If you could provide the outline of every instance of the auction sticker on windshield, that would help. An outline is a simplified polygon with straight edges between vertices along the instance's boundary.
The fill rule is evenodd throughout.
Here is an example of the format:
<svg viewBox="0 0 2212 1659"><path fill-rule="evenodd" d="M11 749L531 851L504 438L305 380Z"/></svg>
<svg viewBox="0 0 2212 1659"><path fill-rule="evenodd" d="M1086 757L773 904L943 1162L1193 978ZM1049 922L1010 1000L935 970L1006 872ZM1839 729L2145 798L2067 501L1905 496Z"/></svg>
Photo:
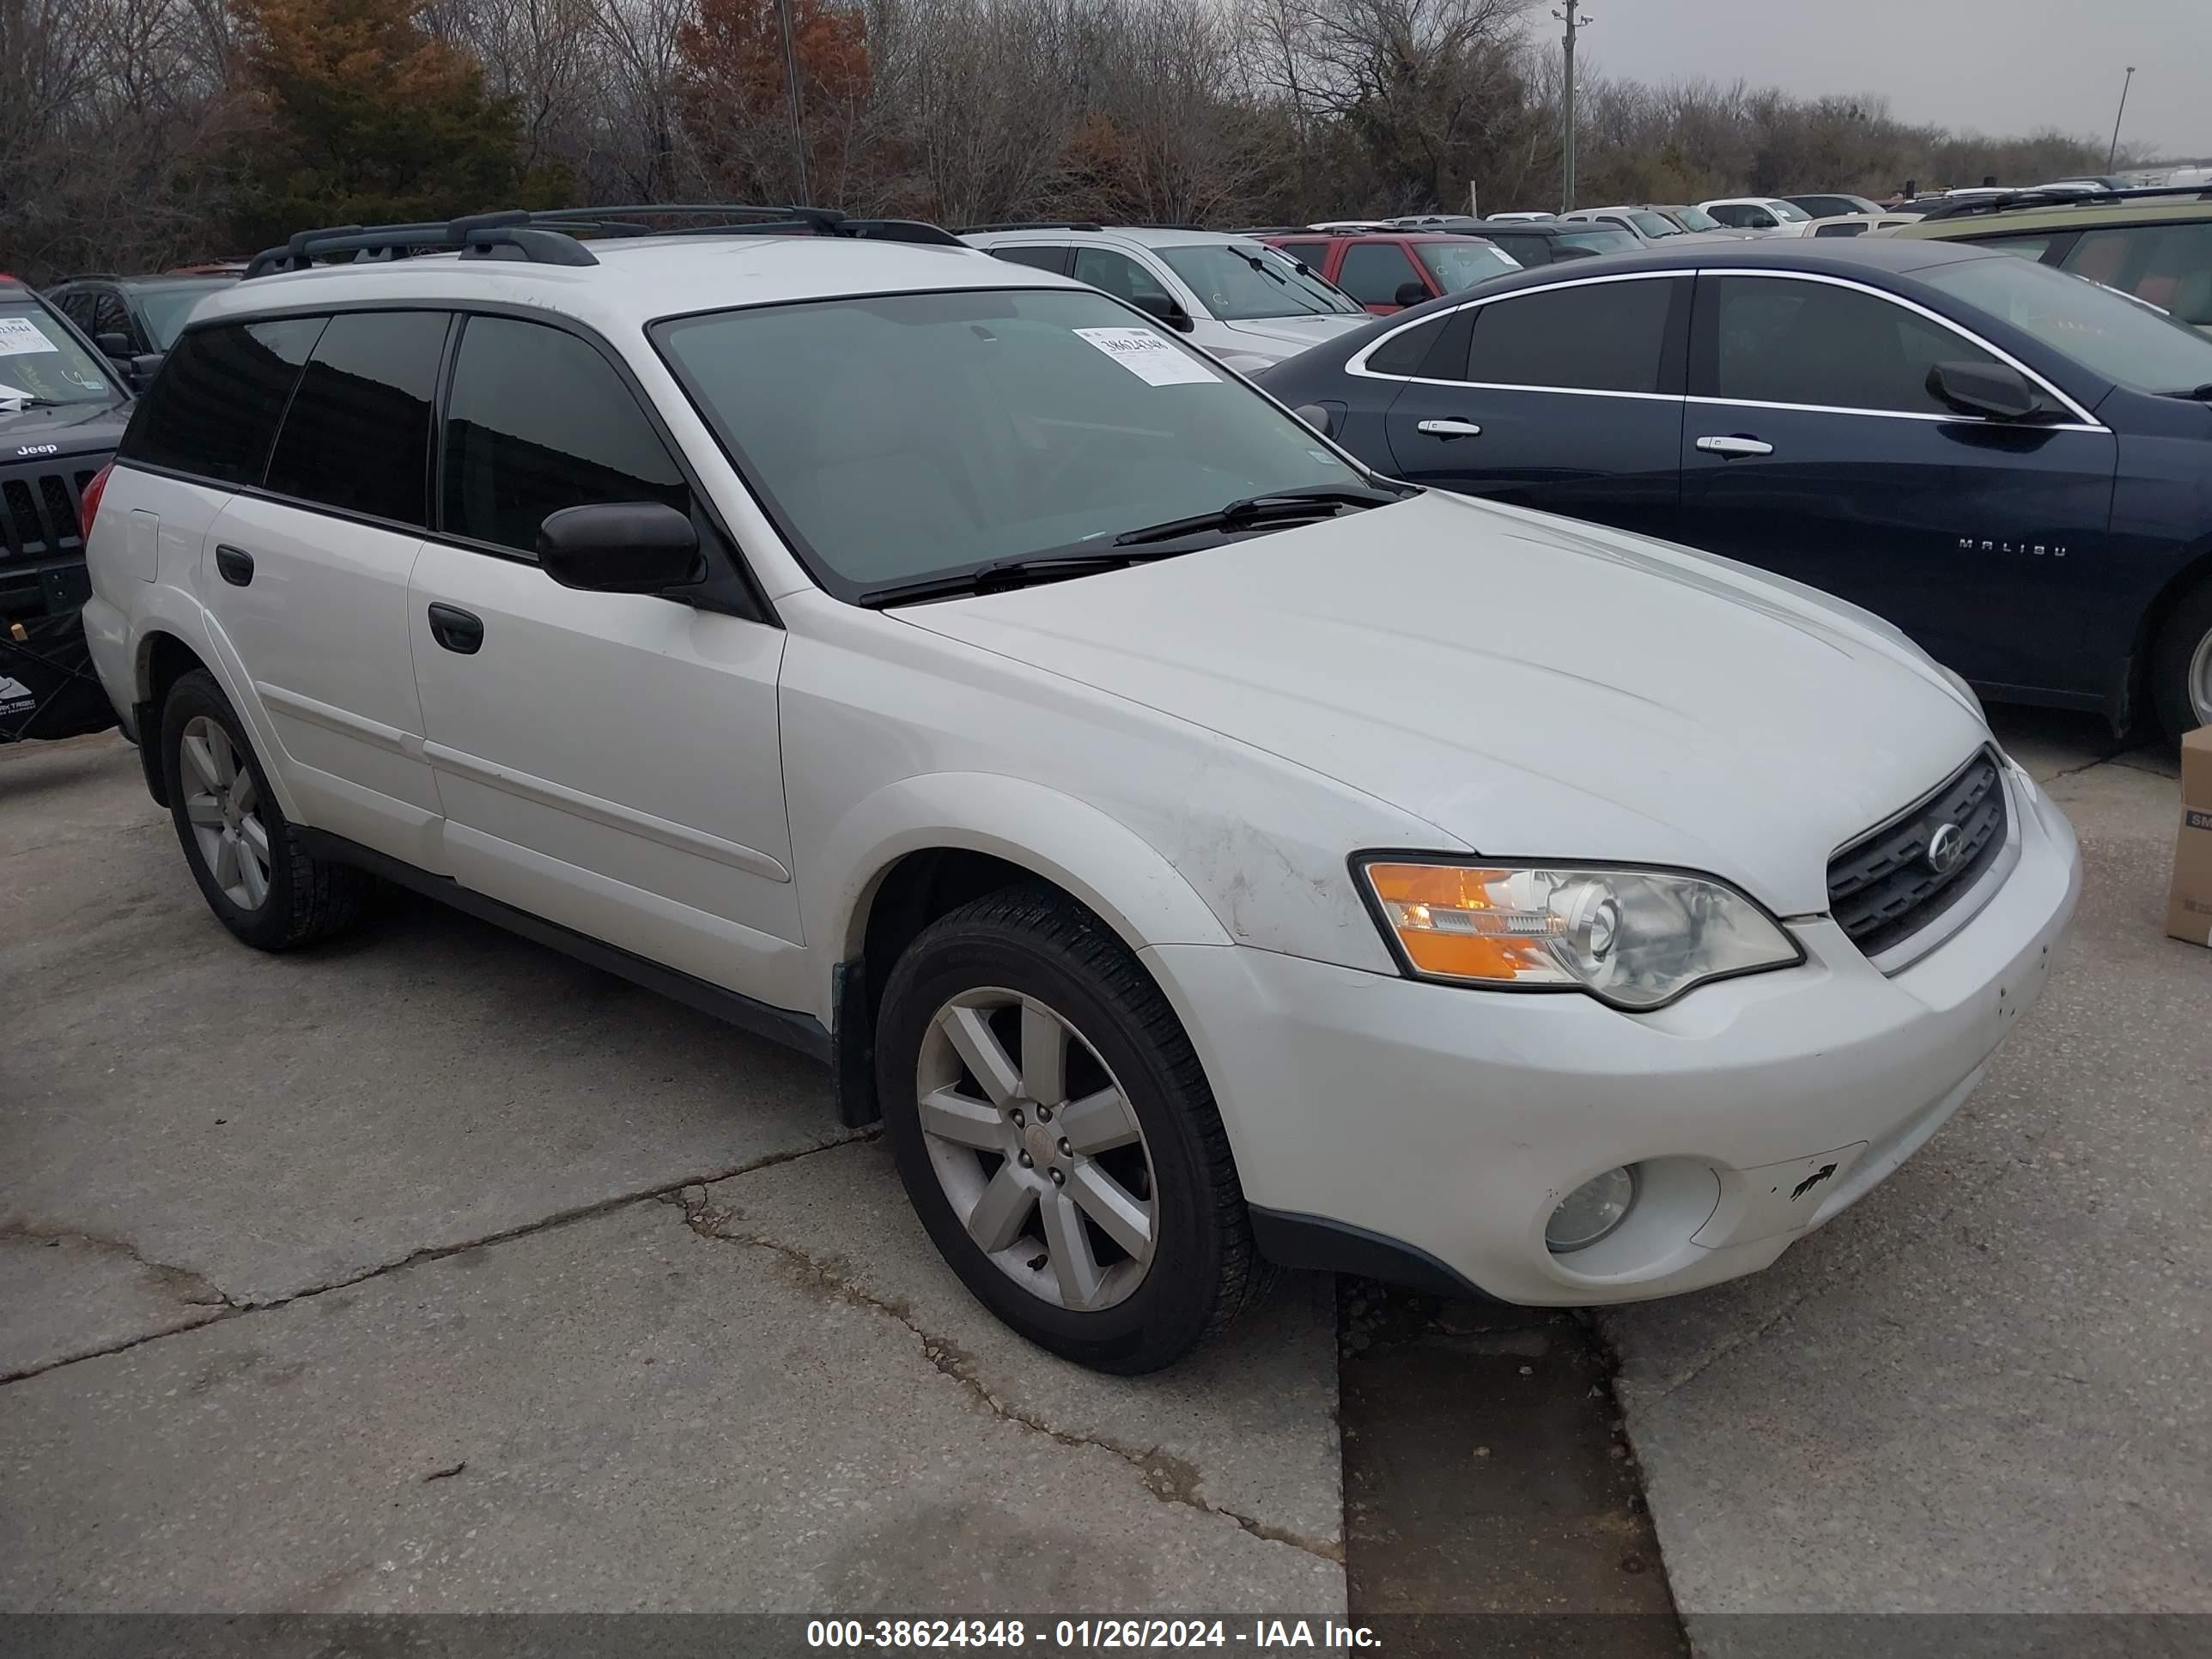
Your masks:
<svg viewBox="0 0 2212 1659"><path fill-rule="evenodd" d="M1220 378L1195 358L1174 346L1163 336L1141 327L1095 327L1077 329L1073 331L1151 385L1218 382Z"/></svg>
<svg viewBox="0 0 2212 1659"><path fill-rule="evenodd" d="M52 353L57 349L54 343L27 318L20 316L0 316L0 356Z"/></svg>

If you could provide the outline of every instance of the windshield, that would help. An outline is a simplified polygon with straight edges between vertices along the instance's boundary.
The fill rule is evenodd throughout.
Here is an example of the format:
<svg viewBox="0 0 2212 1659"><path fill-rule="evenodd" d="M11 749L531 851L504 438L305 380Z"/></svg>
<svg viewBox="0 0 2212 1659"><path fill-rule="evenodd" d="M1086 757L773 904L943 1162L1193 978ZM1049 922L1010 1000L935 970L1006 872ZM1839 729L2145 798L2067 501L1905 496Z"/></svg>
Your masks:
<svg viewBox="0 0 2212 1659"><path fill-rule="evenodd" d="M1170 246L1156 250L1217 320L1230 321L1308 315L1364 314L1363 307L1317 276L1301 273L1293 261L1262 244L1240 242Z"/></svg>
<svg viewBox="0 0 2212 1659"><path fill-rule="evenodd" d="M659 324L651 333L689 394L824 586L842 597L1048 550L1109 550L1115 536L1273 491L1361 484L1364 478L1291 416L1139 314L1097 293L1052 290L953 290L722 312Z"/></svg>
<svg viewBox="0 0 2212 1659"><path fill-rule="evenodd" d="M1668 209L1668 215L1692 231L1707 231L1723 228L1712 216L1695 205L1684 205Z"/></svg>
<svg viewBox="0 0 2212 1659"><path fill-rule="evenodd" d="M2110 380L2146 392L2185 392L2212 383L2212 339L2157 311L2093 283L2020 258L1996 257L1964 260L1922 271L1929 284L2014 325L2043 344Z"/></svg>
<svg viewBox="0 0 2212 1659"><path fill-rule="evenodd" d="M35 302L0 301L0 409L40 404L103 404L115 401L117 394L106 368L86 351L55 317Z"/></svg>
<svg viewBox="0 0 2212 1659"><path fill-rule="evenodd" d="M156 350L166 351L171 347L198 301L208 295L232 285L233 278L213 278L204 281L183 281L151 285L139 290L137 295L147 331Z"/></svg>
<svg viewBox="0 0 2212 1659"><path fill-rule="evenodd" d="M1638 240L1628 229L1608 226L1571 231L1562 234L1559 240L1565 245L1601 253L1620 251L1635 251L1641 246Z"/></svg>
<svg viewBox="0 0 2212 1659"><path fill-rule="evenodd" d="M1627 215L1628 219L1645 237L1655 240L1683 234L1682 229L1664 216L1654 211L1637 211Z"/></svg>
<svg viewBox="0 0 2212 1659"><path fill-rule="evenodd" d="M1763 204L1778 219L1786 222L1805 222L1810 216L1805 211L1790 203L1778 199L1769 199Z"/></svg>
<svg viewBox="0 0 2212 1659"><path fill-rule="evenodd" d="M1413 251L1444 294L1462 291L1489 279L1522 269L1519 262L1489 241L1474 238L1460 238L1449 244L1413 244Z"/></svg>

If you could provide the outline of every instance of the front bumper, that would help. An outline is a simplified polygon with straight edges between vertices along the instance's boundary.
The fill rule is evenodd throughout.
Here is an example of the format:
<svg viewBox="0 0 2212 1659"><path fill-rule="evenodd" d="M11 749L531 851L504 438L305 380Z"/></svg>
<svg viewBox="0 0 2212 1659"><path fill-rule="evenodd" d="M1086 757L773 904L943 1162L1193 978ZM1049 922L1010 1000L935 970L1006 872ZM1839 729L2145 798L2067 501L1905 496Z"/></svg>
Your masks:
<svg viewBox="0 0 2212 1659"><path fill-rule="evenodd" d="M1885 977L1826 917L1791 924L1808 957L1801 967L1713 984L1651 1014L1626 1015L1581 994L1511 996L1404 980L1238 946L1159 945L1145 952L1199 1048L1230 1134L1247 1198L1258 1211L1429 1262L1498 1299L1534 1305L1583 1305L1666 1295L1763 1268L1802 1232L1831 1218L1890 1173L1965 1100L1996 1047L2035 1000L2080 891L2081 864L2071 826L2018 768L2007 767L2021 856L2003 884L1968 925L1908 969ZM1615 1164L1638 1167L1638 1197L1618 1231L1587 1251L1554 1257L1542 1239L1546 1219L1566 1193Z"/></svg>

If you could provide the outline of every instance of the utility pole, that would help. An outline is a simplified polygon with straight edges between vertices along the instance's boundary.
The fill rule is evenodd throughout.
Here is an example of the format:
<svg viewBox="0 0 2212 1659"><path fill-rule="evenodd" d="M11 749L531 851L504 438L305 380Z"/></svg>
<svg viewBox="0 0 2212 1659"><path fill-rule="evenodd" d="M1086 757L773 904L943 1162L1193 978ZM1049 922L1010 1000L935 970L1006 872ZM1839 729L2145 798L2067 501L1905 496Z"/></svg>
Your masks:
<svg viewBox="0 0 2212 1659"><path fill-rule="evenodd" d="M811 204L803 125L802 96L799 84L792 17L792 0L778 0L798 187L798 203L802 205Z"/></svg>
<svg viewBox="0 0 2212 1659"><path fill-rule="evenodd" d="M1576 101L1575 54L1577 33L1596 20L1577 15L1581 0L1564 0L1565 9L1552 12L1555 18L1564 21L1563 156L1562 214L1574 210L1576 197Z"/></svg>
<svg viewBox="0 0 2212 1659"><path fill-rule="evenodd" d="M2108 173L2112 170L2116 158L2118 140L2128 93L2136 66L2126 66L2123 91L2116 117L2111 145L2108 149L2107 167Z"/></svg>

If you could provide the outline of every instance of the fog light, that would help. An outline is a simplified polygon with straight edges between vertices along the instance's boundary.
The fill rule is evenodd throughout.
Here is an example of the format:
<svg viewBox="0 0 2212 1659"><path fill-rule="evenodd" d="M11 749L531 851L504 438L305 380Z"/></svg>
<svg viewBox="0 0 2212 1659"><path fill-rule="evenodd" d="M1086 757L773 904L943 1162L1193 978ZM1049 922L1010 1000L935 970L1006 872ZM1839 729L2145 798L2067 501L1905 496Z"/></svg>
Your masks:
<svg viewBox="0 0 2212 1659"><path fill-rule="evenodd" d="M1595 1244L1613 1232L1626 1217L1635 1198L1635 1176L1629 1168L1615 1167L1583 1183L1559 1205L1546 1224L1545 1237L1547 1248L1555 1255L1571 1253Z"/></svg>

